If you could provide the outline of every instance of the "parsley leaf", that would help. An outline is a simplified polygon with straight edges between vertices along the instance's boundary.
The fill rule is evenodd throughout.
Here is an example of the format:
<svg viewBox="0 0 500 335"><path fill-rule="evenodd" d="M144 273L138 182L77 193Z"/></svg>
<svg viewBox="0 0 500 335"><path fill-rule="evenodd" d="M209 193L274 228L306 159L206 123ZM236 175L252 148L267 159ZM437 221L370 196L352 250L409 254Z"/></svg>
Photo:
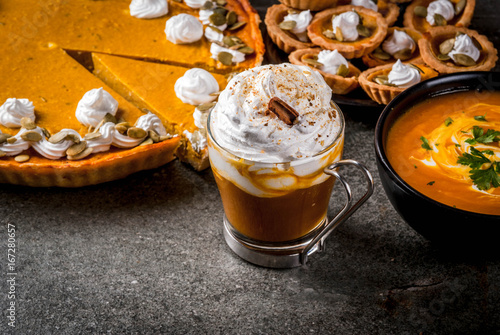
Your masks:
<svg viewBox="0 0 500 335"><path fill-rule="evenodd" d="M420 139L422 140L423 144L422 143L421 147L427 150L432 150L432 149L427 139L423 136L421 136Z"/></svg>
<svg viewBox="0 0 500 335"><path fill-rule="evenodd" d="M471 146L470 149L471 149L471 153L463 153L458 159L458 163L462 165L467 165L471 167L473 169L477 169L481 167L484 163L491 163L491 162L488 158L483 155L483 153Z"/></svg>
<svg viewBox="0 0 500 335"><path fill-rule="evenodd" d="M478 126L474 126L472 130L472 134L475 138L467 139L466 142L472 145L479 143L487 144L500 141L500 131L496 131L492 129L488 129L485 134L483 129L484 128L482 128Z"/></svg>
<svg viewBox="0 0 500 335"><path fill-rule="evenodd" d="M445 126L447 127L453 123L454 121L452 118L448 117L444 122Z"/></svg>
<svg viewBox="0 0 500 335"><path fill-rule="evenodd" d="M431 181L426 184L432 186L435 182L436 181Z"/></svg>
<svg viewBox="0 0 500 335"><path fill-rule="evenodd" d="M487 121L486 118L486 114L482 115L474 116L474 119L478 121Z"/></svg>
<svg viewBox="0 0 500 335"><path fill-rule="evenodd" d="M493 152L490 150L480 151L471 146L471 153L463 153L458 159L458 163L462 165L467 165L471 167L470 176L474 184L481 190L487 190L492 187L500 187L500 162L491 162L488 158L484 156L484 153L489 154ZM485 169L480 168L486 163L492 163L489 167Z"/></svg>

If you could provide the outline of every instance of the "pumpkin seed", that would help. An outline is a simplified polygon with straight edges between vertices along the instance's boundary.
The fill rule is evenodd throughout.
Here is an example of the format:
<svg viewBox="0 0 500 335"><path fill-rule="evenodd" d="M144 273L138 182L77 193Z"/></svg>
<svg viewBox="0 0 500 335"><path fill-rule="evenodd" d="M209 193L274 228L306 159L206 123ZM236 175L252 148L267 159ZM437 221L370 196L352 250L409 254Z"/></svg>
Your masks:
<svg viewBox="0 0 500 335"><path fill-rule="evenodd" d="M233 55L231 53L225 52L220 52L217 57L220 62L224 65L229 66L232 64Z"/></svg>
<svg viewBox="0 0 500 335"><path fill-rule="evenodd" d="M212 1L206 1L201 8L201 10L209 10L213 8L213 4Z"/></svg>
<svg viewBox="0 0 500 335"><path fill-rule="evenodd" d="M143 138L147 136L147 132L143 129L138 127L131 127L127 129L127 136L128 136L132 138L139 139Z"/></svg>
<svg viewBox="0 0 500 335"><path fill-rule="evenodd" d="M219 13L215 13L215 11L213 14L209 16L209 22L215 26L220 26L225 24L226 22L226 16Z"/></svg>
<svg viewBox="0 0 500 335"><path fill-rule="evenodd" d="M254 49L248 46L244 46L239 48L238 47L237 51L241 52L246 55L249 55L254 53Z"/></svg>
<svg viewBox="0 0 500 335"><path fill-rule="evenodd" d="M418 66L414 64L410 63L408 63L408 67L409 66L415 69L421 73L422 74L424 74L424 71Z"/></svg>
<svg viewBox="0 0 500 335"><path fill-rule="evenodd" d="M420 17L425 18L427 15L427 8L423 6L416 6L414 9L414 14Z"/></svg>
<svg viewBox="0 0 500 335"><path fill-rule="evenodd" d="M225 6L227 3L227 1L225 0L216 0L216 4L220 6Z"/></svg>
<svg viewBox="0 0 500 335"><path fill-rule="evenodd" d="M227 15L226 16L226 22L228 26L230 26L234 24L238 21L238 15L233 11L229 11Z"/></svg>
<svg viewBox="0 0 500 335"><path fill-rule="evenodd" d="M391 59L391 55L388 53L384 51L379 47L372 52L372 54L373 56L379 59L383 60L387 60Z"/></svg>
<svg viewBox="0 0 500 335"><path fill-rule="evenodd" d="M371 29L363 25L359 24L356 28L357 28L358 34L363 37L370 37L372 34Z"/></svg>
<svg viewBox="0 0 500 335"><path fill-rule="evenodd" d="M87 148L78 154L73 156L67 156L67 159L70 160L79 160L85 158L93 152L93 148L89 147L87 147Z"/></svg>
<svg viewBox="0 0 500 335"><path fill-rule="evenodd" d="M342 31L340 27L336 27L335 33L335 37L337 40L342 42L344 40Z"/></svg>
<svg viewBox="0 0 500 335"><path fill-rule="evenodd" d="M246 25L246 22L244 21L239 21L234 24L228 27L227 30L232 31L236 30Z"/></svg>
<svg viewBox="0 0 500 335"><path fill-rule="evenodd" d="M442 61L446 61L451 59L451 57L449 55L445 54L438 54L437 57L438 60Z"/></svg>
<svg viewBox="0 0 500 335"><path fill-rule="evenodd" d="M87 142L85 141L81 141L81 142L71 145L66 151L67 156L74 156L79 154L85 150L87 146Z"/></svg>
<svg viewBox="0 0 500 335"><path fill-rule="evenodd" d="M17 138L13 136L10 137L6 139L8 140L6 142L10 144L15 144L13 143L17 142Z"/></svg>
<svg viewBox="0 0 500 335"><path fill-rule="evenodd" d="M461 0L457 2L455 6L455 14L457 15L461 13L465 7L467 2L466 0Z"/></svg>
<svg viewBox="0 0 500 335"><path fill-rule="evenodd" d="M323 30L323 35L328 38L331 39L335 39L335 33L331 30L325 30L324 32Z"/></svg>
<svg viewBox="0 0 500 335"><path fill-rule="evenodd" d="M437 13L435 14L434 15L435 25L438 26L446 26L447 24L447 22L445 18L441 15Z"/></svg>
<svg viewBox="0 0 500 335"><path fill-rule="evenodd" d="M450 52L452 51L455 42L455 38L451 38L446 40L439 45L439 49L440 53L446 55Z"/></svg>
<svg viewBox="0 0 500 335"><path fill-rule="evenodd" d="M463 66L472 66L476 65L476 63L472 58L467 55L463 54L454 54L454 58L453 56L455 63L456 63Z"/></svg>
<svg viewBox="0 0 500 335"><path fill-rule="evenodd" d="M196 108L200 111L202 112L207 111L214 107L216 104L216 102L209 102L211 103L206 103L198 105Z"/></svg>
<svg viewBox="0 0 500 335"><path fill-rule="evenodd" d="M122 122L115 125L115 129L121 134L124 134L130 126L131 125L127 122Z"/></svg>
<svg viewBox="0 0 500 335"><path fill-rule="evenodd" d="M99 131L85 134L84 139L84 140L88 141L90 140L94 140L99 138L103 136L102 135Z"/></svg>
<svg viewBox="0 0 500 335"><path fill-rule="evenodd" d="M42 127L40 128L42 132L46 138L50 138L51 136L50 132L45 128Z"/></svg>
<svg viewBox="0 0 500 335"><path fill-rule="evenodd" d="M289 31L295 28L297 24L297 22L292 20L288 21L284 21L279 24L279 27L283 30Z"/></svg>
<svg viewBox="0 0 500 335"><path fill-rule="evenodd" d="M473 36L469 36L471 39L473 43L476 47L477 48L481 51L482 50L482 46L477 39Z"/></svg>
<svg viewBox="0 0 500 335"><path fill-rule="evenodd" d="M22 127L28 130L32 130L36 128L36 124L35 123L32 119L27 117L23 117L22 119L21 117L20 123Z"/></svg>
<svg viewBox="0 0 500 335"><path fill-rule="evenodd" d="M106 113L106 114L103 119L104 123L111 122L115 124L117 123L117 120L115 116L109 113Z"/></svg>
<svg viewBox="0 0 500 335"><path fill-rule="evenodd" d="M6 153L1 150L0 151L0 158L6 156Z"/></svg>
<svg viewBox="0 0 500 335"><path fill-rule="evenodd" d="M406 48L401 50L400 50L395 53L394 53L393 57L396 59L405 60L407 60L411 58L413 53L411 49Z"/></svg>
<svg viewBox="0 0 500 335"><path fill-rule="evenodd" d="M232 36L224 36L223 40L222 41L225 46L230 47L235 45L236 43L233 38L230 37Z"/></svg>
<svg viewBox="0 0 500 335"><path fill-rule="evenodd" d="M66 137L68 134L68 132L66 131L61 131L49 137L48 141L53 144L59 143L60 142L66 139Z"/></svg>
<svg viewBox="0 0 500 335"><path fill-rule="evenodd" d="M310 65L316 68L321 68L324 64L320 62L315 59L316 57L314 58L303 58L302 60L305 64Z"/></svg>
<svg viewBox="0 0 500 335"><path fill-rule="evenodd" d="M20 154L22 155L17 155L14 159L15 161L20 163L28 161L30 158L30 156L25 154Z"/></svg>
<svg viewBox="0 0 500 335"><path fill-rule="evenodd" d="M148 134L150 139L155 143L159 142L160 141L160 137L158 133L157 132L153 130L149 130Z"/></svg>
<svg viewBox="0 0 500 335"><path fill-rule="evenodd" d="M380 75L378 76L377 76L373 79L374 81L375 82L382 85L389 85L388 76L384 75Z"/></svg>
<svg viewBox="0 0 500 335"><path fill-rule="evenodd" d="M219 92L214 92L209 94L209 96L213 96L218 97L221 93L221 91L217 91Z"/></svg>
<svg viewBox="0 0 500 335"><path fill-rule="evenodd" d="M292 8L290 8L287 10L288 14L295 15L293 14L298 14L301 12Z"/></svg>
<svg viewBox="0 0 500 335"><path fill-rule="evenodd" d="M21 134L21 138L26 141L33 142L37 142L41 140L42 138L42 137L38 132L34 131L27 131Z"/></svg>
<svg viewBox="0 0 500 335"><path fill-rule="evenodd" d="M151 138L147 138L147 139L140 143L139 146L150 145L148 144L153 144L154 142Z"/></svg>
<svg viewBox="0 0 500 335"><path fill-rule="evenodd" d="M80 137L78 135L71 133L69 133L66 137L66 139L71 141L75 143L80 143Z"/></svg>
<svg viewBox="0 0 500 335"><path fill-rule="evenodd" d="M344 77L346 77L347 76L349 72L349 67L344 64L340 64L337 71L337 75Z"/></svg>
<svg viewBox="0 0 500 335"><path fill-rule="evenodd" d="M10 138L13 136L9 134L0 133L0 144L2 144L6 142L8 138Z"/></svg>
<svg viewBox="0 0 500 335"><path fill-rule="evenodd" d="M165 135L160 136L160 142L163 141L168 140L172 138L173 138L173 136L169 134Z"/></svg>
<svg viewBox="0 0 500 335"><path fill-rule="evenodd" d="M219 7L219 6L215 8L214 7L213 11L215 14L219 14L224 17L224 21L226 16L229 11L225 8L223 7Z"/></svg>

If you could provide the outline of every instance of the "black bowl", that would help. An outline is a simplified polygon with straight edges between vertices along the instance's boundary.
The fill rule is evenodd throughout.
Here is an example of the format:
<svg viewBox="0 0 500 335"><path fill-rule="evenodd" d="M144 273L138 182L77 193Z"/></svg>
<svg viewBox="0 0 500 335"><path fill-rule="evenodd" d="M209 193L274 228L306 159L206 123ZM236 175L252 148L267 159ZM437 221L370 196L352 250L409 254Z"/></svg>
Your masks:
<svg viewBox="0 0 500 335"><path fill-rule="evenodd" d="M498 251L500 239L497 233L500 227L500 216L475 213L451 207L433 200L417 191L407 184L395 171L389 162L385 152L385 146L388 131L395 120L410 107L421 101L430 99L439 95L465 91L500 91L500 72L465 72L439 76L420 83L404 91L391 101L382 112L377 122L375 130L375 145L377 164L383 187L392 205L403 219L415 230L428 239L440 244L469 246L488 245L494 242Z"/></svg>

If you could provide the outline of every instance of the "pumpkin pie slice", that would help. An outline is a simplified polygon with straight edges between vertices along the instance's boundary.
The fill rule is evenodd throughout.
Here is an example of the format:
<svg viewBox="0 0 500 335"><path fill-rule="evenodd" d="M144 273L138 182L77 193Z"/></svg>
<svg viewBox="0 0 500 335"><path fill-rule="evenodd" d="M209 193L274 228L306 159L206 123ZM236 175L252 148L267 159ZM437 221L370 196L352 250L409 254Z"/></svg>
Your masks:
<svg viewBox="0 0 500 335"><path fill-rule="evenodd" d="M177 149L176 154L181 160L190 163L197 171L209 167L207 147L193 142L193 133L203 137L203 130L196 125L193 116L196 107L182 101L176 95L174 84L187 72L187 68L170 65L140 61L121 57L101 54L92 54L94 65L94 73L114 90L131 102L145 111L150 111L159 116L169 132L182 135L181 146ZM221 91L226 85L227 81L225 76L220 74L212 74L218 83Z"/></svg>

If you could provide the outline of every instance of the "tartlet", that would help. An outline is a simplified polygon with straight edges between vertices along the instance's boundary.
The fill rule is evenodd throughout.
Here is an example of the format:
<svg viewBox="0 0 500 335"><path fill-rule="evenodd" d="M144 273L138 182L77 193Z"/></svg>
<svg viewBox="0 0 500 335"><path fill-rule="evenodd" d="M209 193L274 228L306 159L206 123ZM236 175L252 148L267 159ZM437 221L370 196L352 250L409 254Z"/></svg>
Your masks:
<svg viewBox="0 0 500 335"><path fill-rule="evenodd" d="M308 35L312 43L325 49L336 50L346 58L350 59L355 58L359 58L373 51L383 40L387 33L388 25L386 21L381 14L367 8L349 5L324 10L316 14L308 28ZM362 18L362 25L370 29L371 35L367 37L360 36L356 41L351 42L338 40L333 38L329 38L325 36L325 31L332 31L332 17L353 10Z"/></svg>
<svg viewBox="0 0 500 335"><path fill-rule="evenodd" d="M498 59L498 53L493 44L488 40L486 36L480 34L476 31L470 29L451 26L444 26L430 29L419 42L419 47L423 61L431 67L440 73L449 73L469 71L488 71L494 67ZM451 60L440 60L440 45L444 42L461 34L465 34L473 38L480 47L480 55L475 65L465 66L456 64Z"/></svg>
<svg viewBox="0 0 500 335"><path fill-rule="evenodd" d="M339 2L343 2L340 0L279 0L282 4L292 8L303 10L320 11L338 5Z"/></svg>
<svg viewBox="0 0 500 335"><path fill-rule="evenodd" d="M421 63L422 61L418 45L418 41L423 37L422 33L418 31L411 28L403 27L390 27L384 40L377 49L370 53L362 57L362 60L365 65L370 68L382 65L395 63L397 59L401 59L402 61L414 63ZM409 35L415 42L416 46L415 50L410 54L402 58L398 58L387 53L382 50L382 45L388 38L392 36L395 30L402 31Z"/></svg>
<svg viewBox="0 0 500 335"><path fill-rule="evenodd" d="M284 17L288 15L290 8L281 4L277 4L279 5L274 5L268 8L265 18L265 22L267 29L269 35L274 43L282 50L287 53L290 53L296 50L301 49L314 47L314 44L300 41L294 34L288 31L281 29L279 25L283 21Z"/></svg>
<svg viewBox="0 0 500 335"><path fill-rule="evenodd" d="M430 3L435 0L415 0L406 8L403 19L403 25L410 28L423 32L428 30L433 27L433 26L428 23L425 17L420 16L415 13L417 7L423 7L427 8ZM459 27L468 27L470 24L473 16L475 5L476 0L465 0L466 2L465 4L458 14L459 15L455 14L455 17L448 22L446 22L447 25L451 25ZM449 0L456 6L460 2L464 0Z"/></svg>
<svg viewBox="0 0 500 335"><path fill-rule="evenodd" d="M360 85L370 98L380 104L387 104L399 94L405 90L406 88L392 86L380 84L374 81L375 78L379 76L387 76L391 71L393 64L387 64L368 69L361 73L358 79ZM438 76L437 72L431 68L422 64L418 64L419 69L422 70L421 81Z"/></svg>
<svg viewBox="0 0 500 335"><path fill-rule="evenodd" d="M391 26L395 24L398 18L400 13L400 9L399 6L393 3L385 1L380 0L377 4L378 6L378 12L386 19L388 26Z"/></svg>
<svg viewBox="0 0 500 335"><path fill-rule="evenodd" d="M292 52L289 56L289 60L292 64L301 65L306 65L319 72L324 78L326 82L331 88L334 94L341 94L339 95L347 94L359 86L358 78L361 73L360 70L349 62L348 72L345 76L339 75L334 75L323 71L304 61L304 59L315 59L322 49L318 48L310 48L308 49L302 49Z"/></svg>

